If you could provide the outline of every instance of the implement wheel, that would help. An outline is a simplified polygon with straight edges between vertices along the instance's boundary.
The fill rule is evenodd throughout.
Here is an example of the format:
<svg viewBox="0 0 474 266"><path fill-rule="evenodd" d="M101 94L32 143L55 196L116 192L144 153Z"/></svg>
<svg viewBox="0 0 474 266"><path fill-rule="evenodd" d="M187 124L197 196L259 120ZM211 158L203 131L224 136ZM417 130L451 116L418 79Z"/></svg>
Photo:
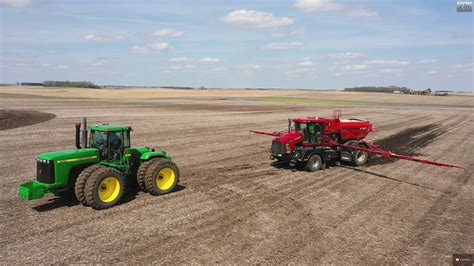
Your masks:
<svg viewBox="0 0 474 266"><path fill-rule="evenodd" d="M119 203L125 193L126 184L126 180L122 173L116 169L110 167L102 166L92 174L86 184L85 191L87 203L94 209L104 209L109 208Z"/></svg>
<svg viewBox="0 0 474 266"><path fill-rule="evenodd" d="M351 149L349 148L345 150L348 150L352 155L352 164L357 167L361 166L366 164L369 158L369 154L368 152L355 149ZM345 145L356 146L357 148L357 142L353 140L352 140L345 142ZM368 145L362 142L359 142L358 147L365 148L369 148Z"/></svg>
<svg viewBox="0 0 474 266"><path fill-rule="evenodd" d="M369 156L368 152L359 150L354 150L353 153L352 157L353 163L356 166L361 166L366 164Z"/></svg>
<svg viewBox="0 0 474 266"><path fill-rule="evenodd" d="M179 171L177 167L173 162L166 160L162 158L154 159L148 168L146 175L145 181L147 190L150 194L155 195L162 195L173 191L176 187L179 181Z"/></svg>

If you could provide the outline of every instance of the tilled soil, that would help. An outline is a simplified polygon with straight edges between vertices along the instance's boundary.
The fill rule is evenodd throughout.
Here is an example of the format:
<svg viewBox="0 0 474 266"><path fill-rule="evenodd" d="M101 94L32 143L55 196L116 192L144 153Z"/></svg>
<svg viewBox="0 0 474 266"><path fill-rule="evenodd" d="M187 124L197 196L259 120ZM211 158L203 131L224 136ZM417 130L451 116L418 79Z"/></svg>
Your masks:
<svg viewBox="0 0 474 266"><path fill-rule="evenodd" d="M52 119L57 116L53 114L29 110L4 110L0 109L0 130L4 130L11 129L24 126L32 125L38 123L44 122Z"/></svg>
<svg viewBox="0 0 474 266"><path fill-rule="evenodd" d="M465 170L438 167L406 161L385 161L358 168L333 166L323 171L312 173L276 166L268 159L271 136L251 135L250 129L273 131L285 129L288 117L330 116L333 110L342 106L286 104L231 103L226 101L166 101L136 102L92 101L27 98L16 101L0 99L2 108L30 109L55 114L57 118L46 122L0 132L1 157L0 229L2 233L0 254L2 263L158 263L162 264L201 263L297 263L378 264L382 263L429 264L450 264L454 253L472 253L474 249L474 184L472 176L473 162L469 155L474 147L471 109L445 110L343 106L343 116L368 118L377 130L368 139L392 151L465 166ZM179 166L181 173L181 185L179 191L163 196L155 197L132 189L123 204L104 211L96 211L79 205L73 198L51 196L35 201L22 201L17 195L17 185L35 178L35 154L74 147L74 123L86 115L91 124L104 122L132 125L132 146L148 146L167 151Z"/></svg>

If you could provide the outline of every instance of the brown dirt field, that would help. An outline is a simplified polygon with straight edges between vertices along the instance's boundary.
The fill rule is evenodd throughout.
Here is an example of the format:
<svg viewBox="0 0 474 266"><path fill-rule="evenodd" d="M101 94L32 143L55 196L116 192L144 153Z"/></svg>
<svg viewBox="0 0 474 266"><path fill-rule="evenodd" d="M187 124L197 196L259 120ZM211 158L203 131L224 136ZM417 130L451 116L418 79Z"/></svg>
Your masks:
<svg viewBox="0 0 474 266"><path fill-rule="evenodd" d="M47 121L53 119L56 115L53 114L34 111L24 110L4 110L0 109L0 130L5 130L30 125Z"/></svg>
<svg viewBox="0 0 474 266"><path fill-rule="evenodd" d="M284 264L451 264L453 253L474 253L474 188L472 151L474 150L472 108L459 106L469 101L465 98L437 97L430 108L395 106L358 106L241 102L225 99L236 97L229 95L213 98L208 95L181 96L148 99L141 96L132 99L118 91L112 98L89 99L52 97L4 96L0 97L0 108L6 110L28 110L55 114L57 118L40 123L0 131L1 157L0 229L2 233L0 257L3 264L82 263L237 264L251 263ZM36 167L34 156L40 153L74 147L74 123L86 115L91 123L119 123L134 127L132 142L134 146L149 146L167 151L180 167L182 189L168 195L157 197L142 193L130 193L124 203L111 209L98 211L78 205L74 198L50 196L35 201L23 201L17 195L17 185L35 178ZM269 158L270 136L249 135L249 129L272 131L285 129L287 117L330 116L335 108L343 109L343 116L368 118L377 130L368 139L394 151L465 166L465 171L404 161L379 161L360 168L334 167L319 172L311 173L273 166ZM411 100L410 104L426 103L421 96ZM380 101L403 101L388 96ZM353 100L372 96L353 94ZM435 109L439 106L454 105L458 107Z"/></svg>

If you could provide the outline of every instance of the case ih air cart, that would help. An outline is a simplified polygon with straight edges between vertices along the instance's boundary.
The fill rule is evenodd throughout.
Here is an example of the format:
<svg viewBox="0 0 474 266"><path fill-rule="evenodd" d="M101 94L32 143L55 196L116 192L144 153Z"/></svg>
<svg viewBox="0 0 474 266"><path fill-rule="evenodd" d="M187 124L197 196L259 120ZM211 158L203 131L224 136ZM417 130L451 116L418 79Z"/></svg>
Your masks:
<svg viewBox="0 0 474 266"><path fill-rule="evenodd" d="M275 159L281 162L288 163L292 166L299 165L303 166L307 171L316 171L325 168L327 162L333 161L337 164L343 161L353 164L355 166L361 166L367 163L370 154L376 154L382 157L390 157L447 167L464 168L461 166L442 163L393 153L382 149L364 139L369 133L374 131L370 122L362 119L340 119L341 110L335 110L332 119L312 117L305 118L289 119L288 132L272 132L250 131L254 133L274 136L271 148L271 159Z"/></svg>
<svg viewBox="0 0 474 266"><path fill-rule="evenodd" d="M132 148L130 144L130 137L131 127L116 125L95 125L87 127L87 122L85 117L82 130L80 122L76 124L75 139L76 149L58 151L41 154L37 156L37 180L25 183L19 186L19 194L21 198L28 200L38 199L49 193L56 193L67 190L73 190L79 202L86 206L90 206L95 209L104 209L118 204L125 194L127 183L135 178L140 189L154 195L166 194L174 190L179 180L179 171L176 165L172 162L172 158L163 151L156 151L147 147L138 147ZM79 137L82 132L82 145Z"/></svg>

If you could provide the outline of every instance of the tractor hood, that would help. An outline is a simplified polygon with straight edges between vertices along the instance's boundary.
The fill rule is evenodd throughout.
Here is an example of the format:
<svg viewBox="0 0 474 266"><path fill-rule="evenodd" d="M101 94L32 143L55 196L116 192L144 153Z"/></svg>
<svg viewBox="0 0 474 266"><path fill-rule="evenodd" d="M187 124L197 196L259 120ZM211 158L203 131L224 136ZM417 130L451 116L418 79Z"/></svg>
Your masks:
<svg viewBox="0 0 474 266"><path fill-rule="evenodd" d="M291 142L296 140L300 140L302 135L302 133L300 132L296 132L292 131L294 132L284 133L280 134L275 140L277 142L283 143L287 143L291 141Z"/></svg>
<svg viewBox="0 0 474 266"><path fill-rule="evenodd" d="M48 160L57 161L73 159L79 159L83 158L94 159L93 157L97 158L99 152L97 149L93 148L88 148L84 149L79 149L63 150L45 153L41 154L36 157L37 159Z"/></svg>

